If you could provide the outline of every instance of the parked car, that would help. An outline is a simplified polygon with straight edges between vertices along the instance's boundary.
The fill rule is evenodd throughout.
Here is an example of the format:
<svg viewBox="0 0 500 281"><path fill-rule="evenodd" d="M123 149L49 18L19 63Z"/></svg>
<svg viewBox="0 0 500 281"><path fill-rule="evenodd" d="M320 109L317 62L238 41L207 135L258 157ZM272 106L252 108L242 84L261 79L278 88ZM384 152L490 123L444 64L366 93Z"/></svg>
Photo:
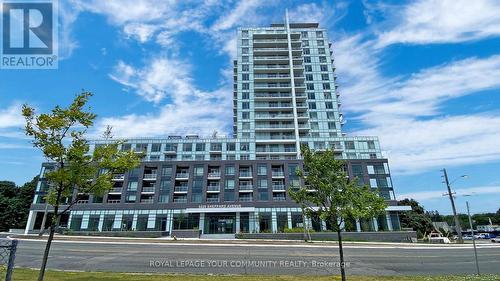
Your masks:
<svg viewBox="0 0 500 281"><path fill-rule="evenodd" d="M479 236L481 239L491 239L496 237L495 235L488 233L480 233Z"/></svg>
<svg viewBox="0 0 500 281"><path fill-rule="evenodd" d="M500 237L494 237L496 238L492 238L491 241L491 242L496 243L500 243Z"/></svg>
<svg viewBox="0 0 500 281"><path fill-rule="evenodd" d="M463 240L471 240L474 238L470 235L464 235L463 238Z"/></svg>
<svg viewBox="0 0 500 281"><path fill-rule="evenodd" d="M439 233L430 233L428 237L430 243L447 244L452 242L446 237L444 237Z"/></svg>

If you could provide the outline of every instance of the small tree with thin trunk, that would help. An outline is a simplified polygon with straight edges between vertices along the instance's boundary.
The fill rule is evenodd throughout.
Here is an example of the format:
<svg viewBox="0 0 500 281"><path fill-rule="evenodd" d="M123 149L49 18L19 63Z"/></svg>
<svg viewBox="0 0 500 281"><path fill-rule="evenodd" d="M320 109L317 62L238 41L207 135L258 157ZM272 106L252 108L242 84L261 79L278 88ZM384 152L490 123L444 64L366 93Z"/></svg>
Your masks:
<svg viewBox="0 0 500 281"><path fill-rule="evenodd" d="M303 170L298 170L296 174L304 180L305 186L295 191L291 191L291 196L295 201L306 209L306 213L317 213L322 220L330 222L332 230L336 232L338 236L340 263L340 268L342 280L346 281L345 266L342 239L342 231L344 231L344 222L346 218L363 219L371 219L383 213L386 207L385 200L367 186L359 186L356 180L350 180L345 171L346 166L344 161L334 159L334 155L332 151L317 152L311 151L307 146L302 146L303 166Z"/></svg>
<svg viewBox="0 0 500 281"><path fill-rule="evenodd" d="M33 146L41 150L47 160L55 165L56 169L45 174L49 187L45 200L51 206L52 222L49 228L49 235L43 257L38 280L43 280L51 245L55 231L59 225L61 216L68 213L78 201L78 194L89 194L102 195L112 188L112 175L116 173L123 173L139 165L141 156L130 151L122 152L118 148L122 142L111 140L111 130L108 126L104 137L108 140L105 144L97 146L91 154L89 143L85 136L87 129L91 127L96 116L85 107L92 94L88 92L83 92L75 97L74 101L66 108L56 106L50 113L37 115L34 108L27 105L23 106L22 113L26 120L25 134L33 139Z"/></svg>

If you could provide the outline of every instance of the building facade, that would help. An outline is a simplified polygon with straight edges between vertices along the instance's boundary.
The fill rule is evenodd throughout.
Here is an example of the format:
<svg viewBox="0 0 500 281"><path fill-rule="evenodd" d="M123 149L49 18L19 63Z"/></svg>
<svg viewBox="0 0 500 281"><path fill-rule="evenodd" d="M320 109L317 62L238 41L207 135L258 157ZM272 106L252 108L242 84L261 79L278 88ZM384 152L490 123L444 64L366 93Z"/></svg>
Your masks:
<svg viewBox="0 0 500 281"><path fill-rule="evenodd" d="M199 229L205 234L232 234L237 233L282 232L287 228L297 228L307 224L317 231L328 230L329 224L317 218L303 218L300 209L289 197L288 190L303 184L294 172L301 167L300 146L305 145L316 151L331 149L337 158L346 159L346 168L350 177L377 190L387 201L389 206L385 215L365 221L346 220L346 231L388 231L400 229L398 212L407 208L397 206L387 159L383 157L377 137L348 136L341 131L344 123L336 78L334 60L326 31L315 23L288 23L288 17L284 24L273 24L269 27L238 29L238 56L234 63L234 100L233 136L202 138L196 135L129 140L119 148L146 154L140 166L125 174L113 175L114 188L103 196L75 193L78 203L67 217L62 218L62 223L74 231L154 231L171 232L176 229ZM43 175L55 167L46 162L42 167L39 182L29 216L26 232L36 231L41 225L46 206L44 196L49 186ZM93 141L92 148L104 144L103 140Z"/></svg>

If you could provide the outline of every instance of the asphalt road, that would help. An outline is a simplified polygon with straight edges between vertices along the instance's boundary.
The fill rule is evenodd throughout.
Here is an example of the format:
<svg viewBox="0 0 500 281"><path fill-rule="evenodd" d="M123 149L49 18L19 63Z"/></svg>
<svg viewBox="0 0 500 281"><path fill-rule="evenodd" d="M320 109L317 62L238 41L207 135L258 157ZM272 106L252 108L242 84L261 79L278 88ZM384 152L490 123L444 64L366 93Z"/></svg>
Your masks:
<svg viewBox="0 0 500 281"><path fill-rule="evenodd" d="M311 275L338 274L338 249L334 245L327 246L277 245L259 245L181 244L170 243L160 244L144 244L96 243L65 241L55 241L52 247L48 267L52 269L91 271L189 273L204 274L208 273L219 274L284 274ZM345 250L348 274L367 275L426 275L471 273L475 272L475 267L472 248L440 247L436 248L422 247L413 248L399 247L378 247L374 245L348 246ZM16 260L16 266L39 268L45 241L32 241L20 240ZM500 273L500 247L478 248L481 272L486 273Z"/></svg>

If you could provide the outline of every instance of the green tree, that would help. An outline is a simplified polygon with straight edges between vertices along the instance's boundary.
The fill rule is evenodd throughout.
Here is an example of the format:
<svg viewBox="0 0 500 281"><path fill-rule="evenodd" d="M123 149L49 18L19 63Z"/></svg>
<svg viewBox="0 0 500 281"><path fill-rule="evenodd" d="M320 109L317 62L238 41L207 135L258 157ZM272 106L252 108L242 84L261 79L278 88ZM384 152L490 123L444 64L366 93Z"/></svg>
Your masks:
<svg viewBox="0 0 500 281"><path fill-rule="evenodd" d="M85 106L92 94L87 91L77 95L72 103L66 108L56 106L50 113L37 115L34 108L27 105L23 106L22 113L26 121L25 134L33 139L33 146L41 150L47 160L57 165L54 171L48 172L45 176L49 185L49 189L45 199L52 208L52 222L49 228L49 235L43 257L38 280L43 281L49 253L55 230L58 226L61 216L67 213L77 202L77 193L102 195L112 188L112 173L122 173L137 166L140 162L140 156L130 151L125 152L119 151L118 147L122 142L112 140L110 127L105 134L106 144L97 146L91 154L89 142L86 138L87 129L91 127L96 116Z"/></svg>
<svg viewBox="0 0 500 281"><path fill-rule="evenodd" d="M343 281L346 281L345 267L342 238L343 225L345 218L364 219L371 219L381 214L385 211L386 205L385 200L367 186L359 186L357 180L350 180L345 171L345 162L340 160L336 160L332 151L316 152L312 151L304 145L301 150L303 158L303 170L298 170L296 174L304 180L305 185L298 190L290 192L293 199L299 204L305 208L307 213L317 213L321 219L330 222L334 231L337 233L338 237L341 275ZM315 190L311 192L308 190Z"/></svg>
<svg viewBox="0 0 500 281"><path fill-rule="evenodd" d="M7 181L0 181L0 210L3 210L0 213L0 231L7 231L13 228L25 228L30 206L33 198L38 178L37 176L31 181L26 183L20 187L16 186L15 183Z"/></svg>
<svg viewBox="0 0 500 281"><path fill-rule="evenodd" d="M424 237L424 235L429 233L433 231L434 229L430 216L425 213L425 209L414 199L404 199L397 202L399 206L411 206L412 210L400 213L400 222L402 227L407 228L411 228L417 232L417 236L420 238Z"/></svg>

